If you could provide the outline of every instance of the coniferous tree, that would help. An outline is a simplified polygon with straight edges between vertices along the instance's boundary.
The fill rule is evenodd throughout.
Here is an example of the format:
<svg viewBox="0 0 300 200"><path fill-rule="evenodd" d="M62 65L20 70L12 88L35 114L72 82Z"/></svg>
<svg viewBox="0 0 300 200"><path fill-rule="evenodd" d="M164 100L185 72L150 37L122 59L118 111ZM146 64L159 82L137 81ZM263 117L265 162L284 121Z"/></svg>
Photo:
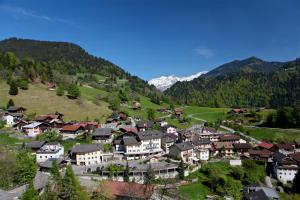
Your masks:
<svg viewBox="0 0 300 200"><path fill-rule="evenodd" d="M178 173L179 179L183 180L184 178L184 164L182 158L178 166Z"/></svg>
<svg viewBox="0 0 300 200"><path fill-rule="evenodd" d="M75 84L71 84L68 88L67 93L68 91L68 96L72 98L76 98L75 99L79 97L80 95L80 91L77 85Z"/></svg>
<svg viewBox="0 0 300 200"><path fill-rule="evenodd" d="M77 179L77 177L75 176L71 166L67 166L65 174L62 180L62 190L60 194L60 198L65 199L71 199L84 200L88 199L88 196L85 191L82 187Z"/></svg>
<svg viewBox="0 0 300 200"><path fill-rule="evenodd" d="M124 175L124 180L125 182L129 182L129 179L130 171L128 162L127 161Z"/></svg>
<svg viewBox="0 0 300 200"><path fill-rule="evenodd" d="M10 98L7 104L6 108L8 108L12 106L15 106L14 101L11 99Z"/></svg>
<svg viewBox="0 0 300 200"><path fill-rule="evenodd" d="M18 89L17 85L15 81L12 81L10 84L9 95L17 95L18 93Z"/></svg>

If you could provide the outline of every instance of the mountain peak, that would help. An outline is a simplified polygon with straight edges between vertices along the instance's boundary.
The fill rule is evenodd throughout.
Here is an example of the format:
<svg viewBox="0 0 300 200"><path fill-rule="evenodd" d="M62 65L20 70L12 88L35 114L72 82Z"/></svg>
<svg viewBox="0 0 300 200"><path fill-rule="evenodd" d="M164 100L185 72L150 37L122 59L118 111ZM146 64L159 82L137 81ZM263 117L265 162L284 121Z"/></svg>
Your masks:
<svg viewBox="0 0 300 200"><path fill-rule="evenodd" d="M163 91L169 88L177 82L179 81L181 82L186 81L190 81L196 78L197 78L203 74L207 73L207 71L202 71L204 72L199 72L190 76L182 77L178 77L174 75L167 76L163 76L155 78L152 79L148 81L149 86L150 85L153 85L158 89L162 91Z"/></svg>

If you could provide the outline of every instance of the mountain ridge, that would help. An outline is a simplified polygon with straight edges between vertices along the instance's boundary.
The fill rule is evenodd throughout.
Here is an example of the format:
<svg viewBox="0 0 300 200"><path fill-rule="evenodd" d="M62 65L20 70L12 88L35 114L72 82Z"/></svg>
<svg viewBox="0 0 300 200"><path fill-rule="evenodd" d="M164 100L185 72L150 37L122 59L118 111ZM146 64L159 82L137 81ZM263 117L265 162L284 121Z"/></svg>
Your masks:
<svg viewBox="0 0 300 200"><path fill-rule="evenodd" d="M148 81L148 84L153 85L158 89L161 91L164 91L169 88L174 84L179 81L179 82L186 81L190 81L206 73L207 73L207 71L203 71L189 76L179 77L178 77L174 75L166 76L162 76L155 78L152 79Z"/></svg>

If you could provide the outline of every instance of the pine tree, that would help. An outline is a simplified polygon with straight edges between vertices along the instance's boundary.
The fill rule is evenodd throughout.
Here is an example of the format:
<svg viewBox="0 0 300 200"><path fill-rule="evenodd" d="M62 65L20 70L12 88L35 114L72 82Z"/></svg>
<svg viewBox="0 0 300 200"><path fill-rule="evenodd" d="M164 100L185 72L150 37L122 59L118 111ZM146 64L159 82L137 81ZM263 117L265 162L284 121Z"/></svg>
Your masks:
<svg viewBox="0 0 300 200"><path fill-rule="evenodd" d="M80 91L77 85L75 84L71 84L68 88L67 93L68 91L68 96L75 99L79 97L80 95Z"/></svg>
<svg viewBox="0 0 300 200"><path fill-rule="evenodd" d="M130 173L129 165L127 161L125 172L124 175L124 180L125 182L129 182L130 181L129 177Z"/></svg>
<svg viewBox="0 0 300 200"><path fill-rule="evenodd" d="M144 179L144 183L147 185L152 184L155 179L155 173L153 169L149 163L149 166L146 172Z"/></svg>
<svg viewBox="0 0 300 200"><path fill-rule="evenodd" d="M35 191L34 186L32 180L29 184L29 185L27 189L23 195L22 194L21 200L37 200L38 198L38 193Z"/></svg>
<svg viewBox="0 0 300 200"><path fill-rule="evenodd" d="M18 88L16 83L14 82L16 81L12 81L10 85L9 94L10 95L17 95L18 93Z"/></svg>
<svg viewBox="0 0 300 200"><path fill-rule="evenodd" d="M74 174L74 173L71 166L67 166L65 174L62 180L62 190L60 194L60 198L65 199L69 199L84 200L88 199L88 196L82 187Z"/></svg>
<svg viewBox="0 0 300 200"><path fill-rule="evenodd" d="M183 180L184 178L184 164L182 158L180 162L178 165L178 169L179 175L178 173L179 179Z"/></svg>
<svg viewBox="0 0 300 200"><path fill-rule="evenodd" d="M8 108L12 106L15 106L14 101L11 99L9 99L9 100L6 107Z"/></svg>

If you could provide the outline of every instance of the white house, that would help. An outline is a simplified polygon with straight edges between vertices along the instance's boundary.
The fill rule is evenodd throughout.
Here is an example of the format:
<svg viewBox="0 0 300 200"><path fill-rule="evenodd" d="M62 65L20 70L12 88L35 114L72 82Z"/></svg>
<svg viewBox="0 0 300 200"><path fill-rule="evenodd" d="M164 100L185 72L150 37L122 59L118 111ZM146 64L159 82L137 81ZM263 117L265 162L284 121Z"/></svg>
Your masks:
<svg viewBox="0 0 300 200"><path fill-rule="evenodd" d="M205 161L209 160L209 149L205 148L201 148L199 149L194 149L194 151L195 157L202 161Z"/></svg>
<svg viewBox="0 0 300 200"><path fill-rule="evenodd" d="M112 156L112 154L110 153L103 153L101 144L78 144L80 145L76 145L71 149L70 154L71 162L77 165L87 165L85 166L91 165L98 164L104 161L108 161L106 160Z"/></svg>
<svg viewBox="0 0 300 200"><path fill-rule="evenodd" d="M3 116L3 120L6 124L6 127L11 127L15 124L14 119L15 118L11 115L8 114Z"/></svg>
<svg viewBox="0 0 300 200"><path fill-rule="evenodd" d="M137 137L133 136L129 137L125 137L124 136L123 141L125 152L124 152L127 159L128 160L130 160L144 158L149 155L158 154L162 152L161 145L161 141L162 133L158 131L145 131L143 132L138 132Z"/></svg>
<svg viewBox="0 0 300 200"><path fill-rule="evenodd" d="M35 137L40 134L42 133L42 131L40 127L40 125L43 123L39 122L33 122L33 123L26 125L22 127L22 130L26 132L29 137Z"/></svg>
<svg viewBox="0 0 300 200"><path fill-rule="evenodd" d="M40 148L36 153L36 161L39 163L47 161L48 159L52 159L53 158L57 159L61 157L63 157L64 153L64 147L60 144L56 142L50 142L52 143L47 143Z"/></svg>
<svg viewBox="0 0 300 200"><path fill-rule="evenodd" d="M287 182L292 183L298 171L298 166L296 165L284 165L282 166L278 166L276 170L276 175L278 180L284 184L289 183Z"/></svg>

